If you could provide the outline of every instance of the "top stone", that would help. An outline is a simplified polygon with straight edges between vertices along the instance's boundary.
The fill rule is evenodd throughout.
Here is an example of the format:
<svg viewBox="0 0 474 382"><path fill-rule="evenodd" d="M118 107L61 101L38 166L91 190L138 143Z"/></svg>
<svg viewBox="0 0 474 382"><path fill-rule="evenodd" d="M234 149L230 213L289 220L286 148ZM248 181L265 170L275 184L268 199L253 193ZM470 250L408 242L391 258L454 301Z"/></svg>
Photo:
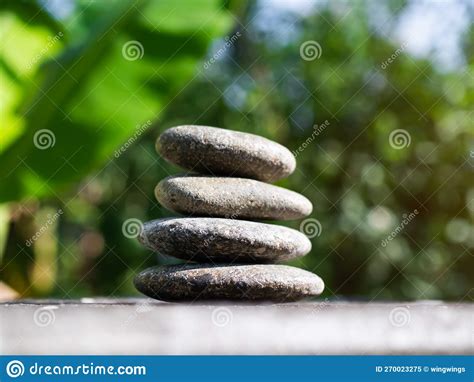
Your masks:
<svg viewBox="0 0 474 382"><path fill-rule="evenodd" d="M296 166L295 158L288 149L277 143L257 135L206 126L185 125L171 128L162 133L156 143L156 150L168 161L189 170L208 174L250 178L268 182L272 182L286 177L292 173Z"/></svg>

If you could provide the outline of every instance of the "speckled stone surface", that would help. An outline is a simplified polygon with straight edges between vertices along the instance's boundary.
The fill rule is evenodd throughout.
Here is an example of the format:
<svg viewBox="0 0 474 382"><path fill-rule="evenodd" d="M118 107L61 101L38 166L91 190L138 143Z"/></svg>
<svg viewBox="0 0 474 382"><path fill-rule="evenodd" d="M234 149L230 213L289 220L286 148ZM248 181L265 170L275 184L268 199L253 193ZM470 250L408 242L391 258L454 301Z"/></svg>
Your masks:
<svg viewBox="0 0 474 382"><path fill-rule="evenodd" d="M312 212L312 204L307 198L295 192L259 181L249 179L216 177L195 175L180 175L164 178L155 189L155 196L161 204L168 209L179 213L197 216L210 216L241 219L260 219L287 220L303 218Z"/></svg>
<svg viewBox="0 0 474 382"><path fill-rule="evenodd" d="M215 218L171 218L155 220L145 223L138 240L147 247L162 254L196 262L225 262L264 263L285 261L306 255L311 249L311 242L305 235L293 229L275 225L247 221Z"/></svg>
<svg viewBox="0 0 474 382"><path fill-rule="evenodd" d="M148 296L157 299L167 301L223 300L243 300L252 301L263 300L283 302L288 301L295 301L307 297L319 295L324 290L324 283L319 277L312 273L301 269L284 265L234 265L185 264L150 268L143 271L135 277L134 284L139 291Z"/></svg>
<svg viewBox="0 0 474 382"><path fill-rule="evenodd" d="M271 182L288 176L294 171L296 164L295 158L287 148L275 142L256 135L212 127L204 126L185 125L167 129L157 140L156 149L165 159L188 170L207 174L251 178Z"/></svg>

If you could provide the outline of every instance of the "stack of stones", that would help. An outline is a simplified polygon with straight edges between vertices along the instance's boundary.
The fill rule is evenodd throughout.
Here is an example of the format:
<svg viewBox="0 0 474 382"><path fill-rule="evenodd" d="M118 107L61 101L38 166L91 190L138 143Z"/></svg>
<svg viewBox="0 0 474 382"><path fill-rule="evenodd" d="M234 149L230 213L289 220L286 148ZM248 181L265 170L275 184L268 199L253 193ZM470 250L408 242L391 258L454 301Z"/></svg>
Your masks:
<svg viewBox="0 0 474 382"><path fill-rule="evenodd" d="M149 297L167 301L220 300L247 300L292 301L320 294L324 287L323 281L317 276L305 270L277 263L304 256L311 250L311 243L307 237L298 231L286 227L258 222L251 220L287 220L303 218L312 212L312 203L302 195L268 183L284 178L293 172L296 165L295 158L288 149L270 140L251 134L211 127L186 125L168 129L157 140L157 151L168 161L194 173L170 176L160 181L155 190L156 199L167 209L186 216L160 219L145 223L139 239L142 244L158 253L186 260L185 264L148 268L135 277L135 287Z"/></svg>

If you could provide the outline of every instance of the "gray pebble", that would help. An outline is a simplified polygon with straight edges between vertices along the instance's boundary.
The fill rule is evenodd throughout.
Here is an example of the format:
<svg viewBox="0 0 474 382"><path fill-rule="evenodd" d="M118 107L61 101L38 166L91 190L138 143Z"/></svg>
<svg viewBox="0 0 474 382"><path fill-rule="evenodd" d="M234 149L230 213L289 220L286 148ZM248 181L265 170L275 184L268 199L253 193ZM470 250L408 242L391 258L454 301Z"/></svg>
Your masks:
<svg viewBox="0 0 474 382"><path fill-rule="evenodd" d="M185 125L171 128L162 133L156 144L157 151L167 160L188 170L208 174L251 178L271 182L288 176L294 171L296 164L295 158L288 149L277 143L257 135L207 126Z"/></svg>
<svg viewBox="0 0 474 382"><path fill-rule="evenodd" d="M312 204L307 198L295 192L279 187L251 179L186 175L165 177L157 186L155 190L156 197L161 204L168 209L180 213L201 216L211 216L244 219L262 219L287 220L303 218L312 212Z"/></svg>
<svg viewBox="0 0 474 382"><path fill-rule="evenodd" d="M282 302L289 301L295 301L307 297L319 295L324 290L324 283L318 276L302 269L283 265L222 265L198 264L176 265L150 268L143 271L135 277L134 284L139 291L148 296L156 299L168 301L225 300L265 300Z"/></svg>
<svg viewBox="0 0 474 382"><path fill-rule="evenodd" d="M267 263L285 261L306 255L311 249L311 242L305 235L291 228L268 224L247 221L215 218L171 218L155 220L145 223L139 238L140 242L149 248L162 254L192 261L218 263L222 262L259 263Z"/></svg>

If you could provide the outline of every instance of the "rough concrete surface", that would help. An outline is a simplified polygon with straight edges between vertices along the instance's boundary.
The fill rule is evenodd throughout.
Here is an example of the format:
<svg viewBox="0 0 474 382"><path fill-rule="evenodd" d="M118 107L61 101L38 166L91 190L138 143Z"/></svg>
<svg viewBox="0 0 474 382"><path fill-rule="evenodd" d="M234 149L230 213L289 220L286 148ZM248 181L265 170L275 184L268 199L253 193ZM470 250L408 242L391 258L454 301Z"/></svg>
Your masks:
<svg viewBox="0 0 474 382"><path fill-rule="evenodd" d="M131 299L127 300L105 299L84 299L80 301L20 301L0 304L0 354L470 354L474 353L473 340L474 305L425 301L413 303L357 303L320 301L284 304L180 304L158 302L150 299Z"/></svg>

